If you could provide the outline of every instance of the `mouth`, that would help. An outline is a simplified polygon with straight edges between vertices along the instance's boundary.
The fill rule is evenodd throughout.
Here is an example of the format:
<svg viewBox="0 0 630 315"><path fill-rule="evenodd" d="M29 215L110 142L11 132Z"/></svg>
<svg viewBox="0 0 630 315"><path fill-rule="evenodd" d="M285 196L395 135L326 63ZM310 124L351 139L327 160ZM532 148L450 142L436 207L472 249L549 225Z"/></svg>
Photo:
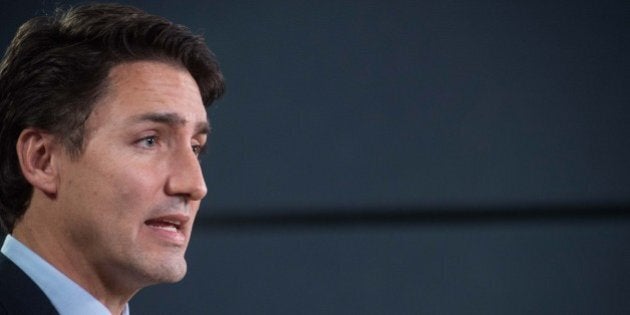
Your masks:
<svg viewBox="0 0 630 315"><path fill-rule="evenodd" d="M185 224L188 220L188 216L174 215L164 216L150 219L145 221L144 224L153 232L155 236L165 241L179 245L184 244L186 239L185 228Z"/></svg>
<svg viewBox="0 0 630 315"><path fill-rule="evenodd" d="M151 228L160 229L167 231L175 232L180 231L180 230L182 226L182 222L181 221L166 219L151 219L146 221L145 220L145 224Z"/></svg>

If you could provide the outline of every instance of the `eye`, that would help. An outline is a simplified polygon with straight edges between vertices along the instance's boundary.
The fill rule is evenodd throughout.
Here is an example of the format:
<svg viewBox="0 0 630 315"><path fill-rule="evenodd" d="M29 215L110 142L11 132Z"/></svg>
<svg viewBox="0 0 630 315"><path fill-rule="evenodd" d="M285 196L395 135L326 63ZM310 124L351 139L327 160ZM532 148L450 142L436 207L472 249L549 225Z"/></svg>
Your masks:
<svg viewBox="0 0 630 315"><path fill-rule="evenodd" d="M138 142L139 145L146 148L151 148L157 145L158 139L158 137L154 135L150 136L148 136L141 139Z"/></svg>
<svg viewBox="0 0 630 315"><path fill-rule="evenodd" d="M205 150L205 146L203 145L192 145L192 149L194 153L196 156L200 156Z"/></svg>

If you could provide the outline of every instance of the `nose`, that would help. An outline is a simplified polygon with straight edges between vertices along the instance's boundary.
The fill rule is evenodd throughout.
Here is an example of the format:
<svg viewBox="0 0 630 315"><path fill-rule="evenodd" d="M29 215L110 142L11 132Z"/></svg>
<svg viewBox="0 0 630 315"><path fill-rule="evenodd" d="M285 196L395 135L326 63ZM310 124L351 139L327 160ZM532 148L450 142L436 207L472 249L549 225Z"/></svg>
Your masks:
<svg viewBox="0 0 630 315"><path fill-rule="evenodd" d="M197 201L201 200L207 193L207 189L199 161L197 157L190 148L186 150L173 153L174 158L171 159L169 176L165 188L168 195L180 196L184 197L188 200Z"/></svg>

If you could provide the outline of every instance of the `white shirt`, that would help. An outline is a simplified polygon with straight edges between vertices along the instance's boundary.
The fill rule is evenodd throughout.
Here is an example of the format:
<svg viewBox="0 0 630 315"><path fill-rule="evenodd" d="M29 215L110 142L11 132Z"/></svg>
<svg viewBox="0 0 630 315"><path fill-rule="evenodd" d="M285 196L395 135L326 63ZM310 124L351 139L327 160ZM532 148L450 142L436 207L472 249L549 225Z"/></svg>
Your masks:
<svg viewBox="0 0 630 315"><path fill-rule="evenodd" d="M7 235L3 245L0 251L3 254L28 275L40 288L49 299L60 315L111 315L108 309L100 302L80 286L28 248L10 235ZM129 307L127 303L122 315L129 315Z"/></svg>

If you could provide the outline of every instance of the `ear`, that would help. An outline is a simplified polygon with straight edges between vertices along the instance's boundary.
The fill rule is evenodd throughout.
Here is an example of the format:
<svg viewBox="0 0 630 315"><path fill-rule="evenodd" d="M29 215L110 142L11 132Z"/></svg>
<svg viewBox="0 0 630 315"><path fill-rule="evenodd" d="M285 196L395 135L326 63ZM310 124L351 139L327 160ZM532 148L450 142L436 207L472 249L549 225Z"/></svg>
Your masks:
<svg viewBox="0 0 630 315"><path fill-rule="evenodd" d="M40 130L32 128L26 128L21 133L18 139L16 147L18 157L22 173L28 182L36 189L38 189L48 195L57 195L58 172L55 166L56 158L54 150L56 142L54 136L50 134Z"/></svg>

